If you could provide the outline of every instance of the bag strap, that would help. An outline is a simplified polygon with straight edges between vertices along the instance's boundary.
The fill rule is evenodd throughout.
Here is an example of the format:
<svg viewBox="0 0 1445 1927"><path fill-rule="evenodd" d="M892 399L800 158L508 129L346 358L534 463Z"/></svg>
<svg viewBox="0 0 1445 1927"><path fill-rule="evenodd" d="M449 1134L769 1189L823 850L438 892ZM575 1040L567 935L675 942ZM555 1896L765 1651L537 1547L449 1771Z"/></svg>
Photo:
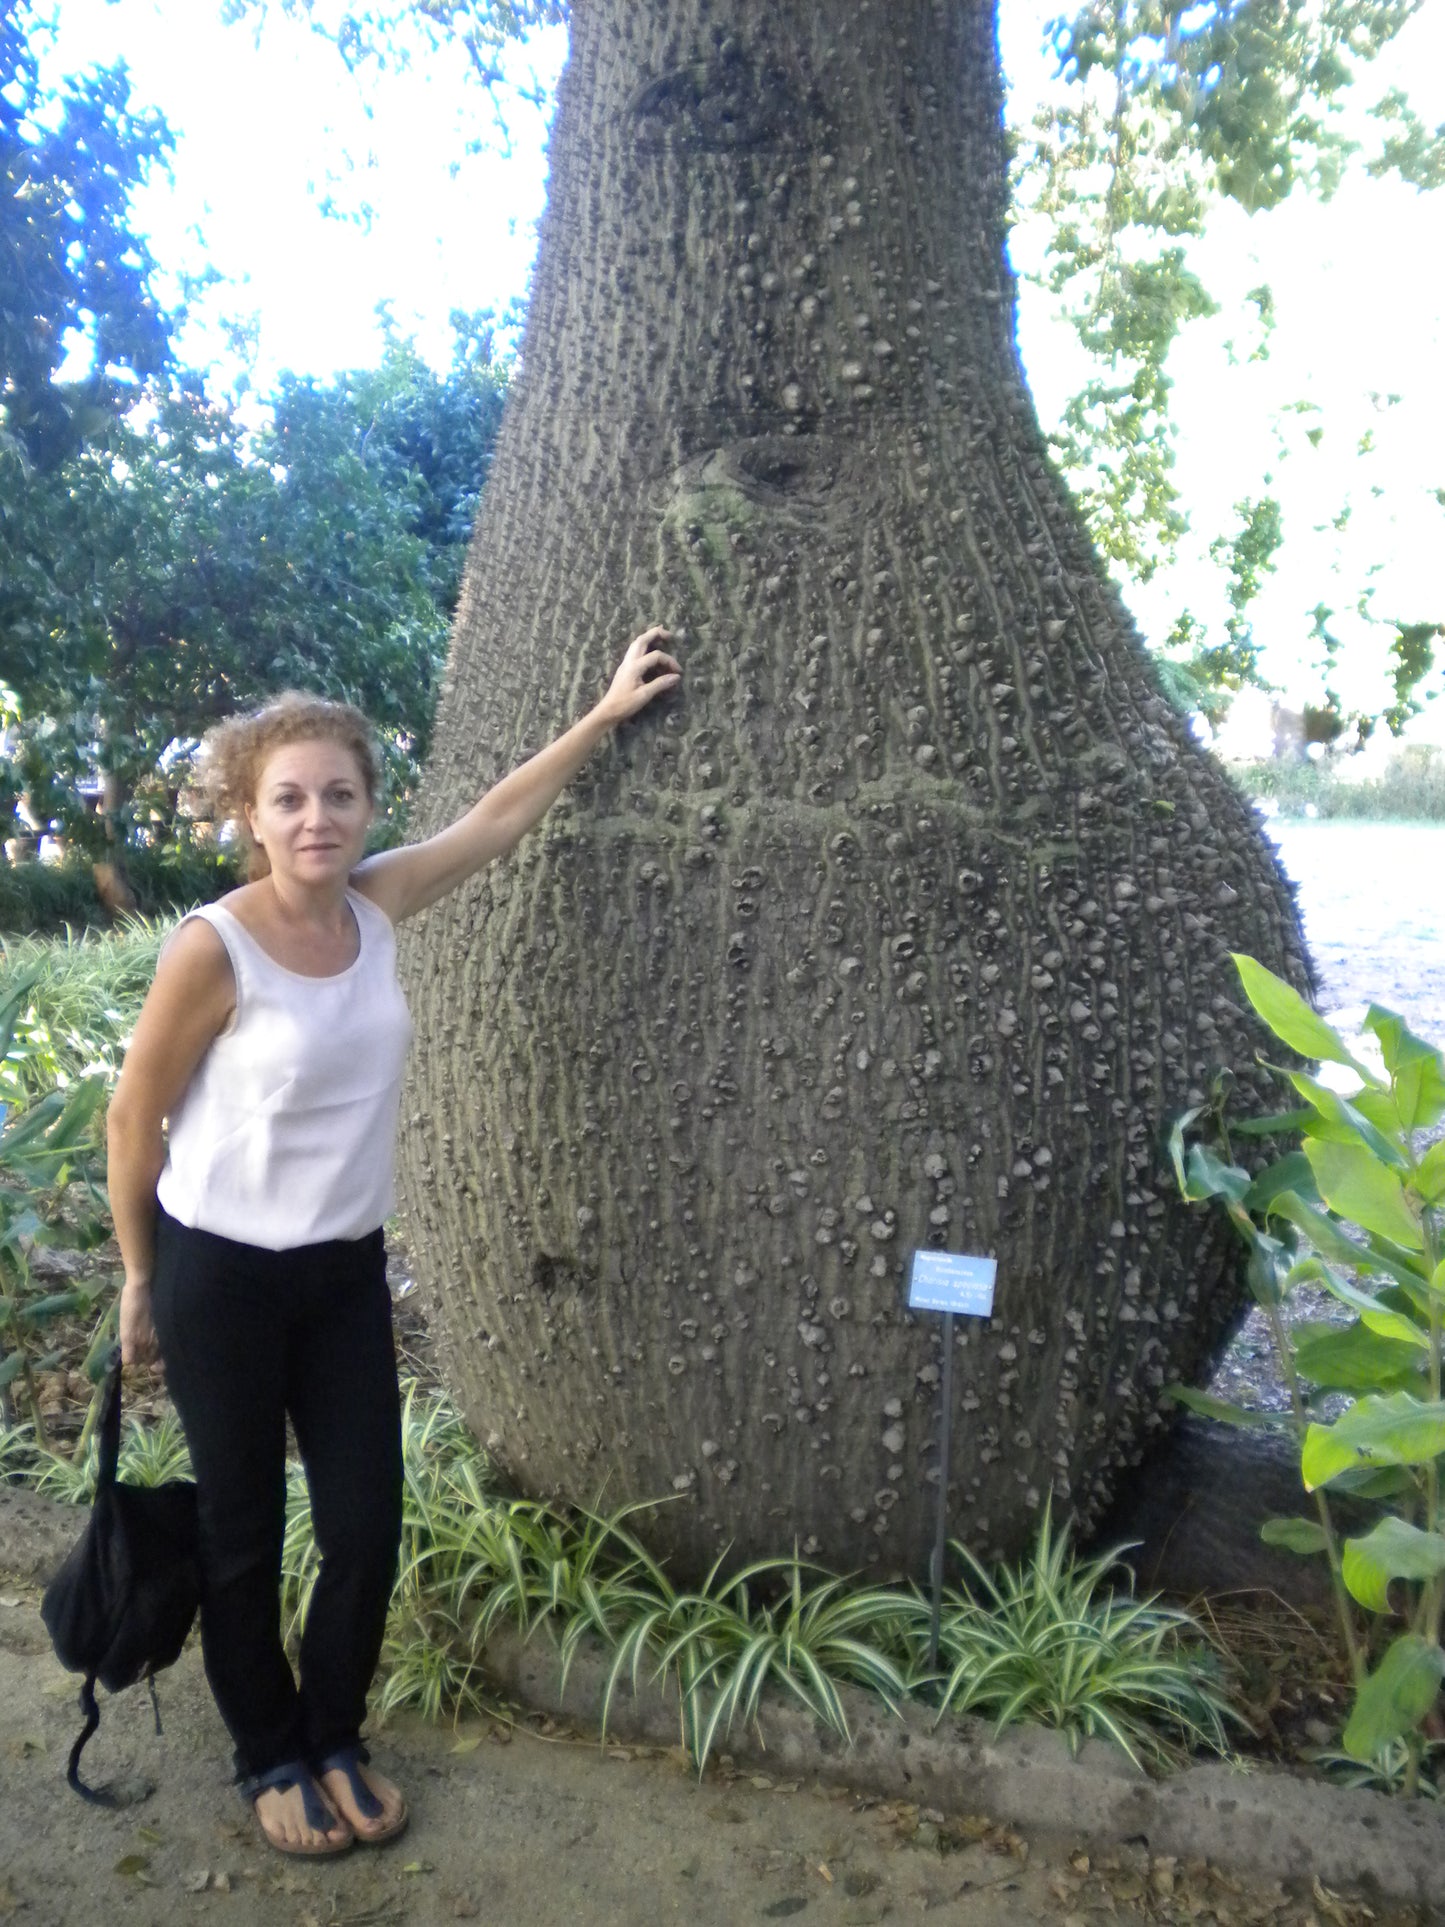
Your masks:
<svg viewBox="0 0 1445 1927"><path fill-rule="evenodd" d="M100 1716L95 1694L96 1673L90 1672L82 1685L79 1698L80 1707L85 1716L85 1725L70 1751L67 1767L67 1783L73 1791L92 1804L112 1808L119 1804L108 1788L93 1788L86 1785L79 1777L79 1761L85 1746L98 1728Z"/></svg>
<svg viewBox="0 0 1445 1927"><path fill-rule="evenodd" d="M122 1359L119 1346L113 1349L102 1394L102 1406L98 1429L99 1437L97 1492L116 1483L120 1441Z"/></svg>

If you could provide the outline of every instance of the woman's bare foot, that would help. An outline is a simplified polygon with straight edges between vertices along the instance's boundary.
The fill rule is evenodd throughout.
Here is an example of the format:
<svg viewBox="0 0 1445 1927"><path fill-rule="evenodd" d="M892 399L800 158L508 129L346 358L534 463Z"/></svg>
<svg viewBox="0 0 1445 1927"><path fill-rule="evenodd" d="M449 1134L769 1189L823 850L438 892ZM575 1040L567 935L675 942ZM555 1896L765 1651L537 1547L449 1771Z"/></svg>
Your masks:
<svg viewBox="0 0 1445 1927"><path fill-rule="evenodd" d="M274 1787L266 1788L255 1797L253 1804L257 1819L272 1846L283 1852L323 1854L342 1850L352 1841L353 1828L336 1814L334 1800L328 1799L326 1804L332 1816L332 1825L324 1832L307 1822L302 1788L294 1783L284 1790Z"/></svg>
<svg viewBox="0 0 1445 1927"><path fill-rule="evenodd" d="M358 1761L351 1771L358 1775L381 1806L381 1814L369 1817L362 1813L356 1799L348 1771L339 1766L319 1775L319 1783L343 1820L361 1842L394 1837L406 1819L406 1803L400 1789L369 1765Z"/></svg>

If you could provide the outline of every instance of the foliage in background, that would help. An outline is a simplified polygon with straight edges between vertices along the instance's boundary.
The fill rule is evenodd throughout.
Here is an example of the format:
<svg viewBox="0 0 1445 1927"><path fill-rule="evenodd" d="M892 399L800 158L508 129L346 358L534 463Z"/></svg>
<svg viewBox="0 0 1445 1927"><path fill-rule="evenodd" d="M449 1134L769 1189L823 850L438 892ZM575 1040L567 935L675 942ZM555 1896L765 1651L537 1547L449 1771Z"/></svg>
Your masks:
<svg viewBox="0 0 1445 1927"><path fill-rule="evenodd" d="M1397 750L1378 777L1356 780L1344 766L1325 758L1319 760L1276 758L1254 763L1224 765L1246 795L1273 804L1283 816L1312 816L1322 819L1445 823L1445 751L1430 745L1408 745Z"/></svg>
<svg viewBox="0 0 1445 1927"><path fill-rule="evenodd" d="M378 727L388 759L388 805L408 795L424 755L461 564L505 399L506 369L495 364L489 318L457 314L453 368L438 377L406 340L390 334L378 368L341 374L329 382L283 377L260 430L244 431L231 403L208 398L194 376L148 394L147 404L47 477L32 476L0 536L0 635L15 703L10 790L27 796L29 816L95 854L109 844L185 842L186 821L176 813L189 765L174 752L219 718L284 687L302 687L356 702ZM102 811L92 809L84 787L98 772L105 786Z"/></svg>
<svg viewBox="0 0 1445 1927"><path fill-rule="evenodd" d="M154 168L168 166L173 138L159 113L134 110L124 66L70 78L52 91L42 90L34 42L44 30L44 13L28 0L15 0L0 12L0 275L6 294L0 306L0 531L13 513L18 487L36 473L53 471L125 413L140 384L169 367L172 318L161 309L151 283L156 263L131 219L131 196ZM56 379L77 335L92 349L92 368L78 379Z"/></svg>
<svg viewBox="0 0 1445 1927"><path fill-rule="evenodd" d="M927 1666L930 1605L912 1586L857 1589L794 1557L765 1561L729 1574L718 1566L699 1589L680 1593L633 1535L625 1512L609 1517L498 1496L483 1454L445 1399L406 1385L403 1418L405 1484L400 1573L393 1595L376 1701L378 1713L410 1705L431 1719L487 1706L486 1640L503 1625L530 1636L545 1628L556 1638L563 1679L584 1643L596 1642L610 1658L603 1728L620 1689L651 1680L678 1692L683 1741L700 1769L736 1724L755 1721L765 1687L783 1691L846 1741L849 1729L838 1686L860 1684L893 1706L910 1697L944 1714L968 1706L999 1726L1030 1722L1056 1727L1076 1745L1091 1734L1107 1734L1151 1767L1168 1764L1190 1748L1225 1749L1227 1711L1214 1668L1188 1616L1130 1598L1116 1554L1079 1562L1046 1517L1033 1560L991 1577L958 1547L965 1585L949 1592L937 1673ZM301 1467L289 1467L282 1620L293 1637L303 1624L319 1565ZM0 1475L82 1503L94 1488L94 1446L69 1461L38 1451L23 1432L0 1433ZM183 1443L170 1415L152 1429L128 1423L119 1476L143 1484L186 1475Z"/></svg>
<svg viewBox="0 0 1445 1927"><path fill-rule="evenodd" d="M9 1048L0 1054L0 1100L24 1108L55 1090L66 1091L87 1077L98 1075L107 1087L112 1086L170 926L135 918L116 929L83 937L0 939L0 1007L11 1011Z"/></svg>
<svg viewBox="0 0 1445 1927"><path fill-rule="evenodd" d="M131 215L134 192L170 155L170 135L159 117L131 113L124 68L103 69L42 94L34 51L44 25L28 5L7 10L0 26L0 260L8 292L0 319L0 835L54 829L92 858L186 841L184 747L216 719L290 685L356 701L378 726L388 758L388 805L405 801L424 757L450 613L505 397L508 366L497 358L490 315L454 313L452 366L439 376L387 320L380 364L323 382L290 375L238 414L238 398L208 393L201 374L174 367L169 338L179 318L160 309L150 286L154 263ZM54 380L73 332L88 333L95 363L82 381Z"/></svg>
<svg viewBox="0 0 1445 1927"><path fill-rule="evenodd" d="M1171 1150L1182 1195L1221 1203L1248 1248L1247 1279L1266 1320L1291 1404L1291 1424L1314 1516L1268 1521L1261 1535L1270 1543L1327 1558L1356 1692L1342 1744L1349 1756L1370 1763L1398 1745L1408 1754L1407 1791L1418 1784L1431 1717L1445 1681L1445 1397L1445 1140L1425 1138L1445 1116L1445 1058L1390 1012L1372 1004L1364 1022L1382 1058L1383 1074L1361 1060L1295 991L1250 957L1237 957L1243 991L1276 1040L1299 1057L1345 1067L1352 1088L1344 1095L1304 1071L1283 1071L1304 1108L1231 1126L1224 1114L1225 1082L1212 1103L1186 1113L1173 1127ZM1294 1288L1303 1283L1322 1286L1354 1315L1349 1322L1287 1325L1281 1311ZM1230 1138L1277 1138L1297 1132L1301 1143L1253 1175L1235 1160ZM1346 1493L1379 1509L1370 1530L1342 1537L1331 1512L1329 1493ZM1175 1395L1206 1415L1249 1425L1259 1417L1182 1387ZM1398 1626L1371 1665L1373 1641L1359 1630L1357 1608ZM1216 1143L1185 1139L1202 1121ZM1345 1409L1328 1418L1321 1405L1342 1396Z"/></svg>
<svg viewBox="0 0 1445 1927"><path fill-rule="evenodd" d="M53 934L89 930L98 937L110 923L110 912L101 900L92 866L73 855L62 862L25 861L0 865L0 949L13 950L20 940L6 933ZM188 841L156 846L131 845L126 851L126 871L139 919L162 917L214 900L244 881L244 871L235 847L219 848Z"/></svg>
<svg viewBox="0 0 1445 1927"><path fill-rule="evenodd" d="M87 1251L103 1241L109 1229L101 1183L102 1168L93 1127L106 1090L102 1077L82 1077L66 1089L49 1089L23 1103L19 1092L26 1082L15 1068L31 1054L21 1027L35 980L22 974L0 992L0 1275L0 1421L12 1422L17 1386L22 1388L39 1444L46 1445L46 1432L34 1375L59 1359L44 1349L45 1329L64 1317L90 1313L107 1289L103 1281L88 1281L59 1291L34 1275L32 1260L37 1247L58 1246Z"/></svg>
<svg viewBox="0 0 1445 1927"><path fill-rule="evenodd" d="M1077 335L1093 371L1065 406L1053 446L1100 549L1124 583L1146 583L1171 557L1189 523L1176 483L1169 357L1184 330L1219 311L1192 264L1212 209L1229 200L1251 214L1274 208L1301 189L1328 199L1351 164L1431 190L1445 181L1445 130L1428 130L1399 90L1387 91L1371 111L1380 136L1368 155L1343 127L1344 111L1366 68L1419 10L1424 0L1322 0L1317 6L1279 5L1276 0L1090 0L1050 24L1060 85L1020 144L1016 170L1017 218L1044 217L1051 231L1040 282ZM1172 670L1165 683L1176 700L1216 717L1242 682L1259 679L1258 653L1246 612L1287 533L1267 476L1241 476L1240 527L1215 538L1209 553L1225 573L1228 613L1220 635L1186 609L1167 638L1152 638ZM1384 718L1396 730L1416 707L1414 691L1433 666L1436 623L1392 623L1395 699ZM1247 296L1255 314L1247 360L1268 359L1274 314L1272 290L1263 284Z"/></svg>

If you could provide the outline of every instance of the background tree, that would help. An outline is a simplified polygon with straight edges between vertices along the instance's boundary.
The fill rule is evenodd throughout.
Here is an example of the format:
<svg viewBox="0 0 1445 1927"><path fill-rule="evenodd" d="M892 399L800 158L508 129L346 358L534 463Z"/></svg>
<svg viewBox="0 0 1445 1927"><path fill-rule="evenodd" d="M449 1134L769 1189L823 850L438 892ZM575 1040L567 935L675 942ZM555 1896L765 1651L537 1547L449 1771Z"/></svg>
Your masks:
<svg viewBox="0 0 1445 1927"><path fill-rule="evenodd" d="M1175 556L1189 523L1177 484L1170 358L1183 332L1219 311L1197 268L1197 243L1222 205L1266 216L1297 194L1330 198L1353 168L1431 188L1441 180L1445 130L1427 130L1402 92L1386 88L1369 109L1359 104L1367 68L1419 10L1423 0L1327 0L1320 6L1284 6L1273 0L1091 0L1050 27L1058 79L1019 145L1017 218L1047 223L1048 241L1035 276L1076 333L1095 371L1068 400L1051 442L1096 542L1125 589L1149 583ZM1207 549L1227 571L1226 610L1218 632L1191 610L1180 610L1168 635L1156 638L1175 697L1217 719L1242 682L1261 680L1258 648L1244 633L1237 557L1267 539L1273 555L1287 536L1269 474L1240 481L1260 495L1239 505L1243 531L1221 531ZM1397 729L1412 710L1411 692L1434 666L1431 650L1402 650L1394 639L1393 698L1382 714ZM1257 313L1252 339L1228 351L1252 360L1268 359L1275 311L1271 288L1260 284L1247 297ZM1299 610L1301 653L1311 632L1311 610ZM1356 579L1352 598L1371 600L1367 580ZM1314 419L1309 435L1317 447L1324 425ZM1388 623L1391 636L1413 625Z"/></svg>
<svg viewBox="0 0 1445 1927"><path fill-rule="evenodd" d="M10 803L28 793L31 815L94 853L123 846L137 822L165 837L175 832L175 800L187 763L173 754L217 718L282 686L307 686L357 701L378 721L390 755L392 800L408 796L427 740L447 623L505 395L506 367L494 361L490 317L457 315L453 366L440 376L393 329L377 368L347 372L326 383L286 376L272 395L250 399L262 425L245 429L228 399L208 398L198 375L150 381L127 416L112 415L53 469L25 468L0 524L0 633L12 699ZM88 801L97 771L105 786L102 812Z"/></svg>
<svg viewBox="0 0 1445 1927"><path fill-rule="evenodd" d="M155 264L131 217L131 196L153 167L166 165L173 141L161 115L133 110L125 66L73 77L43 99L34 40L44 20L27 0L16 0L0 13L0 288L0 502L12 503L17 484L30 470L55 468L107 427L133 401L139 384L168 367L173 319L160 308L152 283ZM79 339L89 347L89 369L71 379L59 378Z"/></svg>
<svg viewBox="0 0 1445 1927"><path fill-rule="evenodd" d="M138 822L149 836L172 836L186 744L220 715L290 683L350 698L376 718L390 753L393 798L410 794L431 721L435 677L507 385L490 314L455 314L452 365L437 374L387 319L379 364L323 382L287 375L270 395L250 395L243 424L235 396L209 394L200 373L176 368L171 339L180 318L158 302L150 249L135 230L130 197L171 149L163 119L134 112L123 67L43 84L39 68L40 16L22 6L0 22L0 153L6 169L0 228L5 294L0 316L0 684L7 690L5 816L25 797L31 823L56 828L95 857L121 855Z"/></svg>

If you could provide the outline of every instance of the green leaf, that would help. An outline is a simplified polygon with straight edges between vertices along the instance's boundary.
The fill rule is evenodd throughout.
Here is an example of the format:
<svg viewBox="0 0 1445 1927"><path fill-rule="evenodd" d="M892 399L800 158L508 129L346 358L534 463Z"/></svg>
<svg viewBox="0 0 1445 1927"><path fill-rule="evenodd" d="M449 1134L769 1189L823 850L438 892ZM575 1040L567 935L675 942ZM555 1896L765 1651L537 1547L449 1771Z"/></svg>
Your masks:
<svg viewBox="0 0 1445 1927"><path fill-rule="evenodd" d="M1323 1526L1317 1521L1296 1517L1270 1519L1261 1524L1259 1536L1263 1543L1281 1547L1302 1556L1316 1554L1326 1550L1327 1541Z"/></svg>
<svg viewBox="0 0 1445 1927"><path fill-rule="evenodd" d="M1237 1203L1244 1199L1250 1188L1249 1174L1241 1168L1228 1164L1204 1145L1196 1143L1189 1147L1186 1165L1185 1197L1195 1202L1218 1197Z"/></svg>
<svg viewBox="0 0 1445 1927"><path fill-rule="evenodd" d="M1407 1131L1429 1127L1445 1114L1445 1064L1439 1051L1413 1033L1399 1016L1372 1003L1363 1025L1380 1040L1383 1059L1391 1076L1392 1092L1402 1127Z"/></svg>
<svg viewBox="0 0 1445 1927"><path fill-rule="evenodd" d="M1249 1212L1265 1215L1275 1198L1287 1191L1311 1195L1315 1189L1313 1175L1304 1151L1294 1150L1272 1163L1256 1177L1241 1201Z"/></svg>
<svg viewBox="0 0 1445 1927"><path fill-rule="evenodd" d="M1445 1671L1445 1655L1439 1646L1414 1633L1403 1633L1391 1644L1379 1666L1369 1675L1361 1687L1343 1737L1344 1748L1354 1759L1373 1760L1390 1742L1414 1731L1435 1703Z"/></svg>
<svg viewBox="0 0 1445 1927"><path fill-rule="evenodd" d="M1435 1204L1445 1199L1445 1138L1430 1146L1421 1159L1416 1175L1411 1181L1412 1186L1426 1203Z"/></svg>
<svg viewBox="0 0 1445 1927"><path fill-rule="evenodd" d="M1383 1338L1392 1339L1399 1343L1410 1345L1427 1354L1430 1350L1430 1336L1405 1313L1382 1308L1361 1313L1362 1321L1369 1330Z"/></svg>
<svg viewBox="0 0 1445 1927"><path fill-rule="evenodd" d="M1358 1395L1374 1391L1410 1390L1414 1380L1423 1389L1419 1351L1413 1346L1376 1333L1357 1321L1343 1327L1318 1323L1294 1326L1295 1368L1308 1383L1326 1390L1346 1390Z"/></svg>
<svg viewBox="0 0 1445 1927"><path fill-rule="evenodd" d="M1344 1134L1343 1141L1360 1141L1383 1163L1402 1170L1408 1167L1408 1158L1402 1146L1394 1142L1347 1099L1305 1073L1287 1072L1289 1079L1309 1101L1317 1115L1333 1124Z"/></svg>
<svg viewBox="0 0 1445 1927"><path fill-rule="evenodd" d="M1234 952L1233 959L1245 993L1253 1008L1275 1035L1305 1059L1335 1061L1354 1069L1365 1083L1378 1082L1351 1054L1340 1037L1311 1007L1295 989L1251 957Z"/></svg>
<svg viewBox="0 0 1445 1927"><path fill-rule="evenodd" d="M1399 1305L1390 1305L1383 1302L1385 1294L1377 1298L1336 1275L1328 1266L1317 1260L1305 1260L1295 1266L1288 1281L1290 1286L1308 1279L1318 1282L1339 1301L1357 1312L1369 1330L1384 1338L1393 1338L1407 1345L1428 1347L1428 1340L1418 1326ZM1398 1300L1404 1294L1392 1286L1387 1290Z"/></svg>
<svg viewBox="0 0 1445 1927"><path fill-rule="evenodd" d="M20 1310L20 1322L27 1327L32 1327L57 1317L69 1314L87 1307L90 1301L83 1289L74 1288L62 1292L48 1295L23 1304Z"/></svg>
<svg viewBox="0 0 1445 1927"><path fill-rule="evenodd" d="M1359 1465L1427 1465L1445 1451L1445 1402L1419 1400L1404 1391L1387 1395L1363 1397L1332 1426L1309 1425L1301 1455L1301 1473L1308 1491L1327 1484L1343 1470Z"/></svg>
<svg viewBox="0 0 1445 1927"><path fill-rule="evenodd" d="M1392 1090L1388 1087L1380 1089L1368 1089L1355 1093L1350 1100L1354 1107L1381 1131L1397 1135L1402 1134L1403 1129Z"/></svg>
<svg viewBox="0 0 1445 1927"><path fill-rule="evenodd" d="M1246 1273L1248 1283L1257 1303L1267 1308L1279 1305L1286 1294L1293 1271L1292 1264L1293 1252L1280 1241L1265 1233L1253 1235Z"/></svg>
<svg viewBox="0 0 1445 1927"><path fill-rule="evenodd" d="M1445 1571L1445 1535L1422 1530L1401 1518L1389 1516L1382 1518L1366 1536L1346 1539L1342 1555L1342 1573L1346 1586L1359 1603L1375 1613L1389 1612L1388 1586L1393 1578L1426 1581Z"/></svg>
<svg viewBox="0 0 1445 1927"><path fill-rule="evenodd" d="M1310 1140L1304 1148L1323 1199L1338 1214L1412 1252L1424 1249L1421 1227L1408 1206L1400 1179L1364 1148Z"/></svg>
<svg viewBox="0 0 1445 1927"><path fill-rule="evenodd" d="M1307 1108L1284 1112L1273 1113L1258 1117L1233 1121L1230 1126L1232 1135L1247 1138L1280 1136L1300 1130L1313 1114Z"/></svg>
<svg viewBox="0 0 1445 1927"><path fill-rule="evenodd" d="M1375 1468L1363 1466L1339 1475L1331 1484L1334 1494L1345 1493L1368 1501L1381 1502L1404 1498L1412 1500L1418 1491L1416 1476L1406 1467L1389 1467Z"/></svg>
<svg viewBox="0 0 1445 1927"><path fill-rule="evenodd" d="M1257 1429L1271 1426L1276 1422L1270 1414L1251 1411L1193 1388L1175 1384L1167 1388L1167 1395L1198 1415L1242 1429Z"/></svg>
<svg viewBox="0 0 1445 1927"><path fill-rule="evenodd" d="M0 1359L0 1388L7 1386L23 1371L26 1356L21 1352L15 1351Z"/></svg>
<svg viewBox="0 0 1445 1927"><path fill-rule="evenodd" d="M1404 1256L1360 1246L1346 1237L1338 1224L1326 1214L1294 1193L1282 1193L1271 1205L1269 1214L1286 1219L1303 1232L1321 1256L1352 1268L1368 1272L1383 1272L1407 1288L1420 1285L1419 1274L1411 1268Z"/></svg>

